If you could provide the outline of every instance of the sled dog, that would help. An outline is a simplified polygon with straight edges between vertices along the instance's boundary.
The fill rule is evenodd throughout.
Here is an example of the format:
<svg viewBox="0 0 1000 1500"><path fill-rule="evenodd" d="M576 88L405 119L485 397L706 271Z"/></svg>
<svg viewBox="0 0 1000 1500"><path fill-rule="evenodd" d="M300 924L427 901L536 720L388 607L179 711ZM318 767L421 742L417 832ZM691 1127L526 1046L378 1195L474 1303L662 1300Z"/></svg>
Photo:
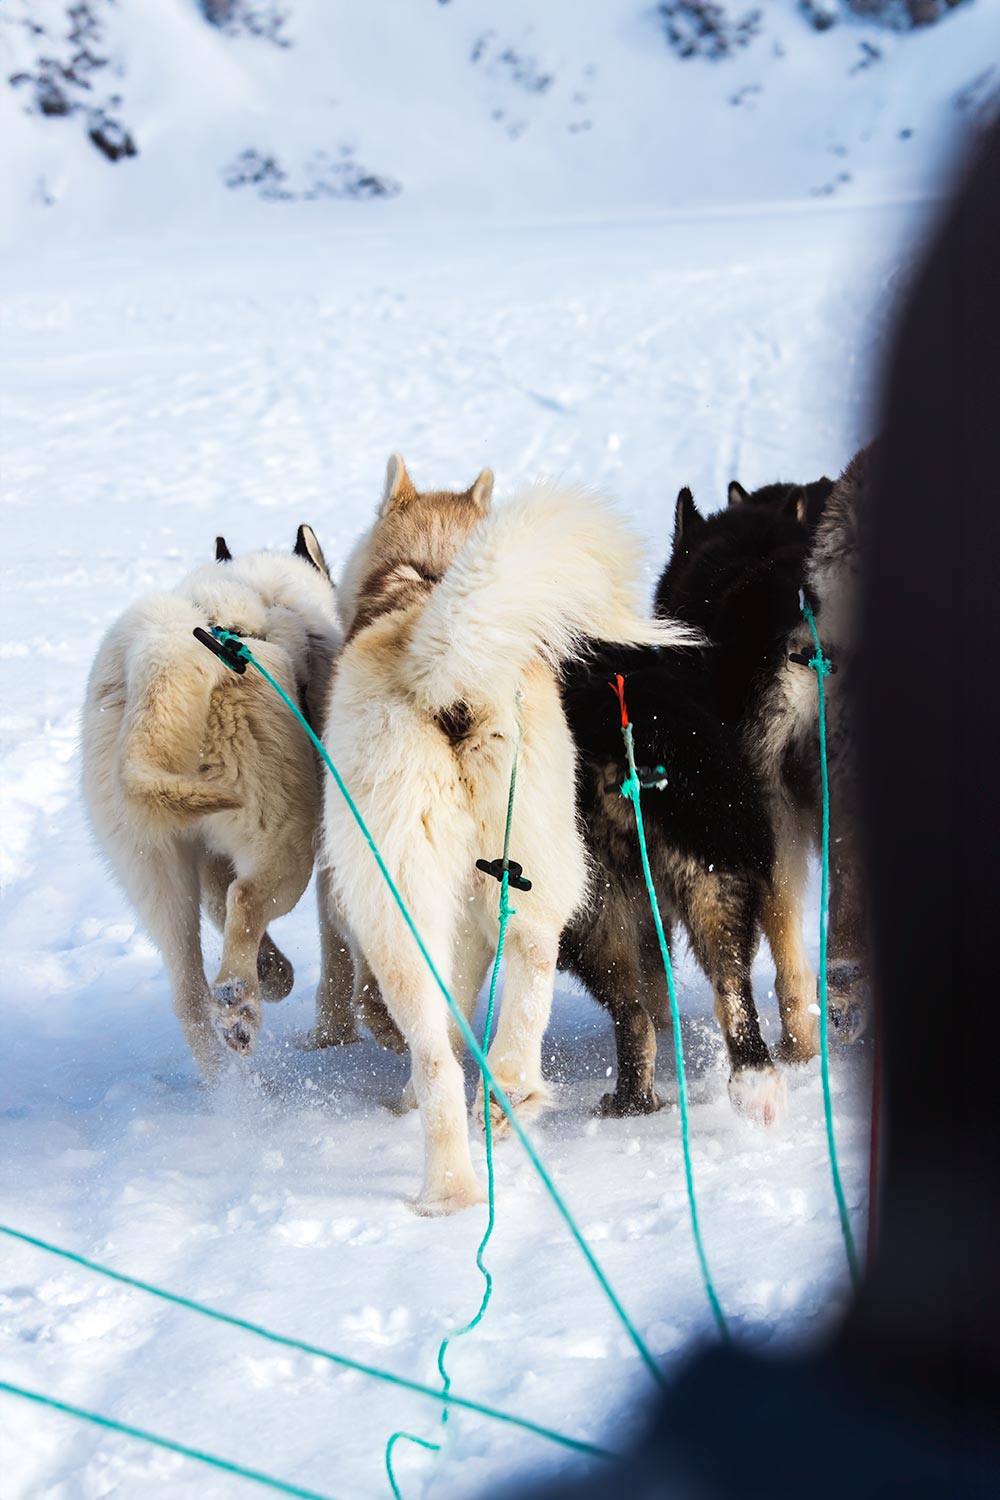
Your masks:
<svg viewBox="0 0 1000 1500"><path fill-rule="evenodd" d="M828 1017L843 1039L853 1042L866 1027L870 980L867 927L858 834L859 809L852 699L865 519L876 451L874 443L854 457L831 491L809 546L805 581L824 654L833 662L835 673L824 678L831 831L828 972ZM822 836L822 789L819 756L818 697L814 672L801 662L814 654L813 639L801 617L790 630L780 666L759 698L749 722L749 741L757 745L758 763L767 782L772 788L780 843L799 847L809 841L819 850Z"/></svg>
<svg viewBox="0 0 1000 1500"><path fill-rule="evenodd" d="M267 922L292 910L310 879L321 802L317 761L307 736L270 687L252 670L238 676L194 637L193 628L227 627L246 637L256 656L291 697L321 705L340 640L335 597L322 552L310 527L301 526L292 555L257 552L234 561L222 537L217 540L216 561L193 572L171 592L151 594L130 607L108 631L90 673L83 714L83 788L92 825L106 856L167 964L175 1010L202 1075L215 1074L228 1053L250 1054L261 1020L260 999L281 1000L293 987L292 966L267 935ZM202 906L223 935L222 962L211 988L205 979L200 932Z"/></svg>
<svg viewBox="0 0 1000 1500"><path fill-rule="evenodd" d="M621 672L633 731L636 760L651 785L642 795L643 820L652 874L667 937L678 922L685 928L694 954L710 982L730 1064L729 1096L738 1111L761 1123L771 1123L784 1109L785 1085L762 1038L751 985L751 970L773 866L773 841L763 788L735 733L721 722L708 691L700 652L666 652L650 647L629 650L600 644L593 655L568 665L563 674L564 702L579 756L578 799L592 872L588 897L562 934L559 966L574 972L613 1018L618 1064L616 1088L602 1099L598 1113L613 1115L648 1113L661 1105L654 1088L657 1027L669 1023L669 996L642 868L633 807L619 792L626 773L619 704L607 685Z"/></svg>
<svg viewBox="0 0 1000 1500"><path fill-rule="evenodd" d="M325 744L354 796L443 979L466 1016L471 1014L497 945L499 883L475 866L502 853L512 758L520 743L510 851L532 886L512 893L516 913L507 932L505 987L489 1066L523 1118L548 1103L540 1049L551 1003L560 933L585 896L588 860L574 809L575 751L560 697L557 670L591 636L622 644L682 645L696 634L669 621L643 618L636 581L640 551L632 534L603 502L579 489L540 484L491 512L493 475L486 469L464 493L417 491L400 456L392 455L377 520L351 556L341 588L346 638L330 692ZM425 1154L423 1183L414 1207L424 1214L445 1214L484 1200L471 1160L462 1075L445 1004L342 798L331 784L325 795L322 858L329 871L332 925L350 933L410 1051L412 1095L421 1113Z"/></svg>
<svg viewBox="0 0 1000 1500"><path fill-rule="evenodd" d="M791 816L792 803L784 781L784 768L763 752L757 720L766 689L784 669L789 635L800 622L799 591L804 585L809 536L797 497L792 493L785 506L737 504L703 518L687 488L677 497L673 552L657 589L656 608L698 623L711 640L705 659L715 704L722 721L737 733L763 784L775 842L775 857L769 898L763 905L760 918L776 967L776 990L782 1029L780 1053L787 1062L804 1061L815 1054L818 1044L815 978L803 947L802 908L811 838L802 836L801 818ZM808 669L799 669L798 686L807 692L816 688Z"/></svg>
<svg viewBox="0 0 1000 1500"><path fill-rule="evenodd" d="M657 609L699 625L712 641L707 657L714 697L724 723L735 727L765 791L775 842L774 874L761 919L776 968L776 991L783 1030L779 1053L787 1061L805 1061L818 1051L816 983L803 942L803 909L809 851L820 843L821 817L816 675L789 655L813 655L800 607L800 590L806 589L817 611L817 625L830 656L838 646L846 662L838 677L826 678L829 724L836 717L838 750L830 761L840 787L832 873L836 888L831 905L831 1018L849 1036L856 1023L844 998L861 972L854 822L852 803L847 661L852 648L853 580L858 564L856 529L846 523L857 507L842 489L854 465L829 492L811 535L805 486L777 486L769 502L731 501L729 508L703 518L687 489L678 495L674 551L657 593Z"/></svg>

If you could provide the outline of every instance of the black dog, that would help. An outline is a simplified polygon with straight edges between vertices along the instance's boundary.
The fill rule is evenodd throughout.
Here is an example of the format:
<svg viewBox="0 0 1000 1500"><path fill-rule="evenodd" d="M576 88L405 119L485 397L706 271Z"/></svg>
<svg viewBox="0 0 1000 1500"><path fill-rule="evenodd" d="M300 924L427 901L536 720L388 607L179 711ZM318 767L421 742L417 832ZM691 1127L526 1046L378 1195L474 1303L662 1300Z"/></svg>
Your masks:
<svg viewBox="0 0 1000 1500"><path fill-rule="evenodd" d="M700 626L710 638L708 668L716 708L753 765L765 794L775 842L775 865L769 896L762 907L762 923L774 960L782 1033L778 1054L786 1061L805 1061L818 1051L818 1027L815 978L804 949L802 915L810 849L818 845L822 828L816 681L803 660L813 653L800 608L803 595L812 603L828 645L848 600L847 568L856 568L857 547L841 542L842 513L853 514L852 497L845 497L845 476L835 486L823 479L812 486L780 485L746 496L711 516L701 516L688 489L678 495L673 556L657 588L656 609ZM833 782L843 790L833 862L834 886L831 929L831 1018L848 1036L859 1030L858 977L863 972L850 798L850 737L844 700L848 651L844 643L839 677L827 680ZM809 494L824 497L810 529ZM832 549L836 565L818 566Z"/></svg>
<svg viewBox="0 0 1000 1500"><path fill-rule="evenodd" d="M660 1107L654 1088L655 1026L669 1017L669 1000L642 870L633 808L618 790L627 773L619 703L609 684L618 672L623 675L638 764L665 770L666 786L641 793L651 869L667 932L679 920L713 989L716 1015L724 1035L731 1067L730 1096L737 1109L768 1123L781 1111L785 1088L761 1035L749 977L770 884L774 848L763 790L737 738L719 719L700 652L691 652L689 660L651 648L627 650L597 643L588 659L563 669L563 701L578 750L578 803L592 865L591 898L562 934L559 966L576 974L613 1017L618 1060L617 1087L602 1100L601 1112L611 1115L646 1113Z"/></svg>

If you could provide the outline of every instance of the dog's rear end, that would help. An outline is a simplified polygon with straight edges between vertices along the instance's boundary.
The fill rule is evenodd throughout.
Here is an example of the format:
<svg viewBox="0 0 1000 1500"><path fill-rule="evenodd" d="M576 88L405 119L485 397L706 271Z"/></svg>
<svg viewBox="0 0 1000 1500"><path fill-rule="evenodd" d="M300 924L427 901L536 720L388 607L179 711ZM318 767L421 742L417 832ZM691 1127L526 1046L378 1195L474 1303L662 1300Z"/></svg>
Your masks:
<svg viewBox="0 0 1000 1500"><path fill-rule="evenodd" d="M261 680L237 676L193 637L194 627L222 623L277 640L253 639L255 653L292 697L298 692L308 650L308 629L278 599L267 602L259 583L227 568L194 574L175 593L150 596L127 611L103 641L89 679L83 718L83 788L93 827L114 870L163 955L170 976L174 1005L199 1068L208 1077L218 1069L228 1047L239 1054L251 1051L260 1022L260 999L280 999L291 988L292 968L266 935L267 921L292 908L309 880L319 808L318 774L308 738ZM223 932L223 960L211 991L204 976L200 931L202 904ZM328 632L331 652L336 639L331 608Z"/></svg>
<svg viewBox="0 0 1000 1500"><path fill-rule="evenodd" d="M496 945L499 886L475 862L501 852L513 754L520 743L511 850L534 884L517 898L517 914L507 934L507 980L489 1063L520 1113L528 1115L547 1101L540 1047L551 1003L560 931L583 896L587 866L574 806L574 751L553 669L589 636L670 644L692 637L678 626L641 617L637 589L638 549L634 538L606 506L583 492L540 487L489 516L490 475L460 494L416 492L400 459L392 459L380 516L348 576L353 620L333 688L327 742L369 825L438 969L465 1013L470 1015ZM411 1049L413 1093L421 1109L426 1147L424 1183L416 1205L425 1213L446 1213L483 1199L470 1160L461 1069L451 1048L446 1007L372 862L370 851L332 790L325 806L325 855L333 871L339 909L374 972L386 1004Z"/></svg>

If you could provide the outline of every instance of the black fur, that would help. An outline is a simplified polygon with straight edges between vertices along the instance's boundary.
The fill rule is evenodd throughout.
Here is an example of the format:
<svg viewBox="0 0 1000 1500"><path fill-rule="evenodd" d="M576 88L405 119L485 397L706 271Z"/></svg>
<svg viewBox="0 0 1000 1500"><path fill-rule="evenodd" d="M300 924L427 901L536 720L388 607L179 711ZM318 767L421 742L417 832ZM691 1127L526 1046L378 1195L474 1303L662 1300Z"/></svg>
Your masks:
<svg viewBox="0 0 1000 1500"><path fill-rule="evenodd" d="M563 703L578 750L578 805L593 871L591 899L561 935L560 966L576 974L613 1016L618 1057L618 1085L601 1103L608 1114L645 1113L659 1107L654 1088L655 1025L669 1016L665 982L642 870L633 809L616 788L627 775L619 705L608 682L622 672L638 763L666 767L667 787L641 794L650 859L666 931L679 919L716 993L731 997L723 1028L733 1072L771 1063L760 1034L750 983L761 899L770 877L773 855L771 831L757 781L734 736L714 712L700 653L662 652L655 648L628 649L597 643L585 659L563 669Z"/></svg>
<svg viewBox="0 0 1000 1500"><path fill-rule="evenodd" d="M232 561L233 556L224 537L217 535L215 556L217 562L225 562Z"/></svg>
<svg viewBox="0 0 1000 1500"><path fill-rule="evenodd" d="M750 493L736 480L731 481L728 492L729 506L744 505L763 507L785 513L802 522L812 531L824 513L826 502L834 488L834 481L823 475L819 480L804 484L781 482L771 483Z"/></svg>
<svg viewBox="0 0 1000 1500"><path fill-rule="evenodd" d="M656 595L656 611L700 626L711 639L707 663L715 704L724 722L734 728L744 723L761 682L769 679L783 658L788 633L801 621L799 593L804 587L810 535L806 526L777 506L740 504L703 518L696 510L696 525L689 521L660 580Z"/></svg>

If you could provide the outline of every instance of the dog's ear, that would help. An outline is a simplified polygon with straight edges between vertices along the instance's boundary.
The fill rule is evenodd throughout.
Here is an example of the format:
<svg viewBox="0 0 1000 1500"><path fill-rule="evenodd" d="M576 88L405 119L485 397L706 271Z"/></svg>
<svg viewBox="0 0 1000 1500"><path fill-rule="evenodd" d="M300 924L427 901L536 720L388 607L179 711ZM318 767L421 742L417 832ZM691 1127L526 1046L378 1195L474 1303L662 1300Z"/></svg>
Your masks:
<svg viewBox="0 0 1000 1500"><path fill-rule="evenodd" d="M750 497L749 492L735 479L730 482L728 489L728 506L742 505L747 502Z"/></svg>
<svg viewBox="0 0 1000 1500"><path fill-rule="evenodd" d="M324 555L312 528L305 524L298 526L296 541L293 550L294 555L302 558L311 564L325 577L329 579L329 570L325 560Z"/></svg>
<svg viewBox="0 0 1000 1500"><path fill-rule="evenodd" d="M215 560L218 562L228 562L234 559L224 537L217 535L215 547Z"/></svg>
<svg viewBox="0 0 1000 1500"><path fill-rule="evenodd" d="M399 453L393 453L388 461L380 514L384 516L415 498L417 493L408 474L403 458Z"/></svg>
<svg viewBox="0 0 1000 1500"><path fill-rule="evenodd" d="M835 482L824 475L818 480L804 486L806 501L806 521L810 528L814 528L823 515L827 501L835 486Z"/></svg>
<svg viewBox="0 0 1000 1500"><path fill-rule="evenodd" d="M489 513L494 484L494 473L488 468L481 471L468 492L469 496L473 502L484 514Z"/></svg>
<svg viewBox="0 0 1000 1500"><path fill-rule="evenodd" d="M782 507L784 514L804 525L807 523L808 507L806 487L799 485L790 485Z"/></svg>
<svg viewBox="0 0 1000 1500"><path fill-rule="evenodd" d="M683 487L678 493L675 512L674 541L675 546L694 529L703 519L695 504L691 490L687 487Z"/></svg>

